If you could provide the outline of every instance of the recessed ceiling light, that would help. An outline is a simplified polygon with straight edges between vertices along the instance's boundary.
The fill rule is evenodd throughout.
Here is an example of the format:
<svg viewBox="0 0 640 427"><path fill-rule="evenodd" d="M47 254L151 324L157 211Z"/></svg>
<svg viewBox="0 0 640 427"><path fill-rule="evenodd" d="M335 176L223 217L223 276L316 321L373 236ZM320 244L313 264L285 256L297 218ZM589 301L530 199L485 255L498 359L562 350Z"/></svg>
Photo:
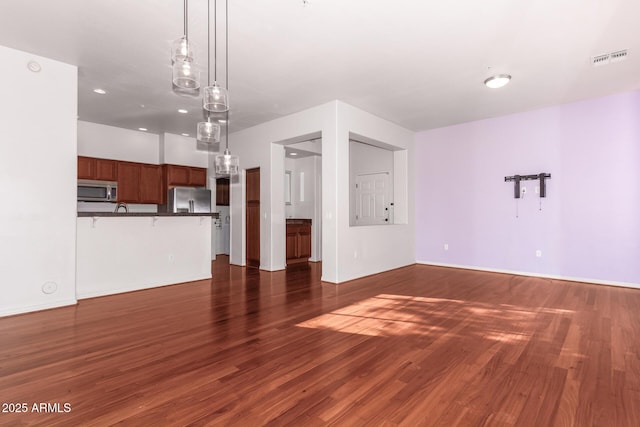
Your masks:
<svg viewBox="0 0 640 427"><path fill-rule="evenodd" d="M103 95L107 93L106 92L105 90L100 88L97 88L93 90L93 92L99 94Z"/></svg>
<svg viewBox="0 0 640 427"><path fill-rule="evenodd" d="M299 154L295 152L292 152L288 155L292 156L296 156Z"/></svg>
<svg viewBox="0 0 640 427"><path fill-rule="evenodd" d="M488 87L494 89L499 88L504 86L510 82L511 76L507 74L501 74L499 75L491 76L484 81L484 84Z"/></svg>
<svg viewBox="0 0 640 427"><path fill-rule="evenodd" d="M146 131L149 129L142 127L138 128L140 131Z"/></svg>
<svg viewBox="0 0 640 427"><path fill-rule="evenodd" d="M221 123L227 123L227 120L225 119L219 119L218 122Z"/></svg>
<svg viewBox="0 0 640 427"><path fill-rule="evenodd" d="M184 109L178 109L178 112L184 114L188 113L188 110Z"/></svg>
<svg viewBox="0 0 640 427"><path fill-rule="evenodd" d="M181 135L186 137L191 136L187 133L181 133L183 134Z"/></svg>

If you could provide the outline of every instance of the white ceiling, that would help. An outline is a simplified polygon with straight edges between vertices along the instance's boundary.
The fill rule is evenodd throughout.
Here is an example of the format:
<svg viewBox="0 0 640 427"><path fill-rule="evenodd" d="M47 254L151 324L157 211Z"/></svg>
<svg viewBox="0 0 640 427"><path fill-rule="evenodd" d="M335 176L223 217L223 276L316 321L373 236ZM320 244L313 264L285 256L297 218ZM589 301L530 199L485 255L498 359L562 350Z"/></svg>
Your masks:
<svg viewBox="0 0 640 427"><path fill-rule="evenodd" d="M640 2L636 0L471 0L443 1L313 0L305 7L302 0L229 0L229 80L232 132L337 99L416 131L512 113L640 88ZM171 89L170 41L183 35L183 0L1 0L0 5L0 44L79 66L79 119L131 129L146 127L151 132L194 133L196 122L201 119L200 99L176 95ZM197 58L206 67L206 0L189 0L190 39L199 43ZM630 51L627 60L601 67L592 67L590 56L622 49ZM501 72L514 76L510 85L493 91L482 85L486 77ZM91 92L97 86L109 92L101 96ZM177 114L177 108L188 108L189 114ZM219 59L224 53L223 46L219 46ZM218 75L224 77L222 62Z"/></svg>

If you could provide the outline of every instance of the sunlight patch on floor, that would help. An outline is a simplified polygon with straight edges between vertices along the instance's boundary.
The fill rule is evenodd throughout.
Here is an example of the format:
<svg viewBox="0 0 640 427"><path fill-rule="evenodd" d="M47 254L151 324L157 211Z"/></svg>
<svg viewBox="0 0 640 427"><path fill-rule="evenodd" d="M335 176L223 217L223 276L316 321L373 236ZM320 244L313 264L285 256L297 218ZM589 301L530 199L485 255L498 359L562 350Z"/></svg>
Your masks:
<svg viewBox="0 0 640 427"><path fill-rule="evenodd" d="M480 333L487 339L503 342L518 342L530 338L519 333L523 326L523 322L533 321L540 313L553 312L570 312L566 310L560 310L545 308L536 308L518 307L506 304L492 304L479 302L450 299L388 294L380 294L297 324L300 327L329 330L346 333L385 337L407 335L427 336L433 333L441 334L449 328L452 322L458 323L463 322L468 323L467 333ZM488 331L482 327L489 321L493 322L497 319L504 322L511 331Z"/></svg>

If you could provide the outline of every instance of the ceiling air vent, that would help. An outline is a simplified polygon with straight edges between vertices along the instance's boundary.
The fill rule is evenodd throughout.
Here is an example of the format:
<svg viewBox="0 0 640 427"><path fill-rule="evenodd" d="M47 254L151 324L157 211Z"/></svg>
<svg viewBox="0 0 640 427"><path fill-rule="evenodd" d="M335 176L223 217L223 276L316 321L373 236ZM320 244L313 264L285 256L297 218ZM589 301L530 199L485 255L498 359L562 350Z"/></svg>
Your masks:
<svg viewBox="0 0 640 427"><path fill-rule="evenodd" d="M628 54L627 50L626 49L610 53L610 58L611 63L618 62L625 60Z"/></svg>
<svg viewBox="0 0 640 427"><path fill-rule="evenodd" d="M606 53L608 54L597 55L592 57L592 61L591 61L593 66L599 66L606 65L609 63L610 59L610 54Z"/></svg>

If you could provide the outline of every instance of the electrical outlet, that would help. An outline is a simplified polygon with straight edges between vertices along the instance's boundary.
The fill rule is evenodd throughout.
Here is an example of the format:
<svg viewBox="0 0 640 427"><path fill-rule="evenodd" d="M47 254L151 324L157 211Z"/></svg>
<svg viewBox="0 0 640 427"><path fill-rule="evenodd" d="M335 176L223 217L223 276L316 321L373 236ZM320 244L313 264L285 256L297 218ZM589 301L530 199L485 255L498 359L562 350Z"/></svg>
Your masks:
<svg viewBox="0 0 640 427"><path fill-rule="evenodd" d="M447 251L448 251L449 247L448 243L445 243L444 246L444 250Z"/></svg>
<svg viewBox="0 0 640 427"><path fill-rule="evenodd" d="M168 257L169 262L174 262L174 258L175 259L173 254L169 254Z"/></svg>
<svg viewBox="0 0 640 427"><path fill-rule="evenodd" d="M535 188L535 194L539 194L540 190L540 188L541 187L537 186Z"/></svg>
<svg viewBox="0 0 640 427"><path fill-rule="evenodd" d="M536 250L536 257L542 257L542 251L540 250Z"/></svg>
<svg viewBox="0 0 640 427"><path fill-rule="evenodd" d="M522 187L521 190L522 194L525 194L527 191L526 187Z"/></svg>

